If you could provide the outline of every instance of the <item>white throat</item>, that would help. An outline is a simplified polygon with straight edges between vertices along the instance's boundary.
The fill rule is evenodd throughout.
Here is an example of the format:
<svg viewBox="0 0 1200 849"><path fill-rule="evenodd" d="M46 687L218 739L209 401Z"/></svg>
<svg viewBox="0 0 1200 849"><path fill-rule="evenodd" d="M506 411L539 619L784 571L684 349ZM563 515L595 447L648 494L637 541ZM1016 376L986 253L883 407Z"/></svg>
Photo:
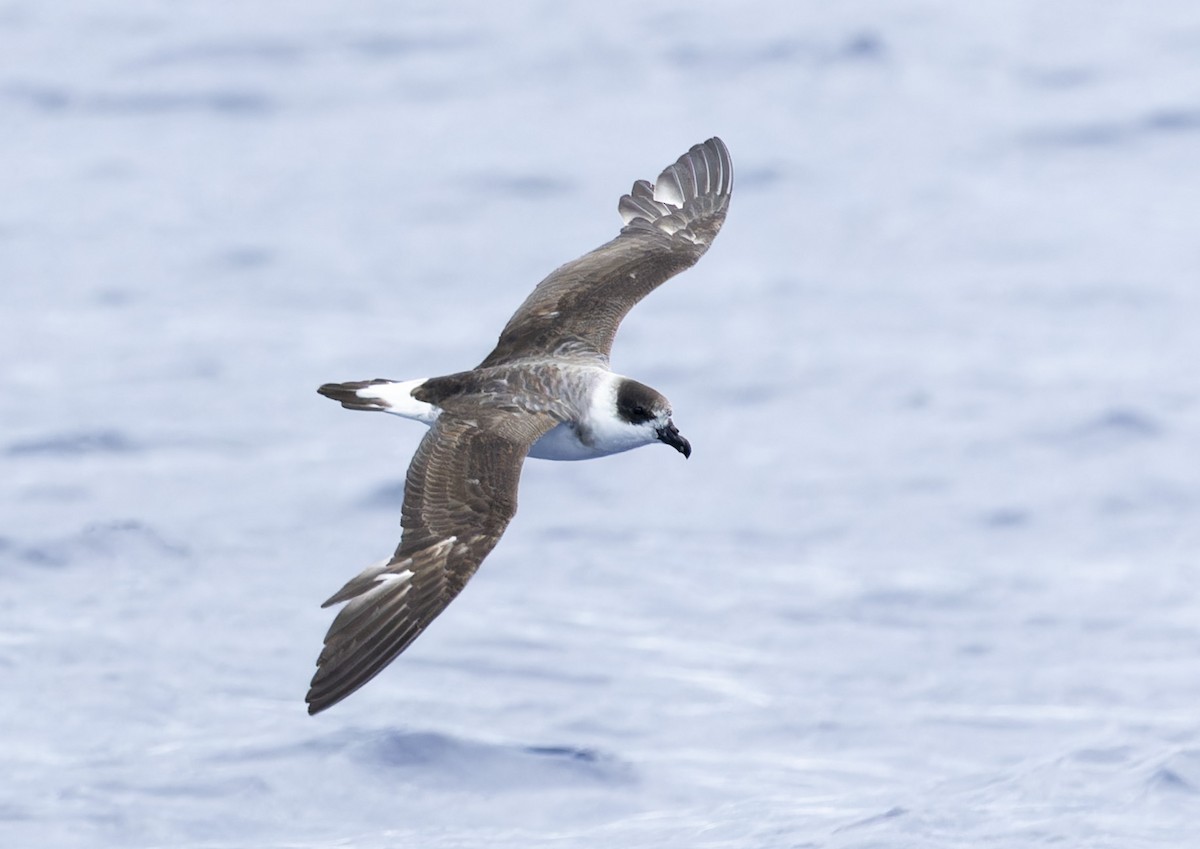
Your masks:
<svg viewBox="0 0 1200 849"><path fill-rule="evenodd" d="M625 377L603 370L597 376L591 388L579 420L559 425L539 439L532 447L529 456L542 459L565 460L579 460L596 458L626 451L659 441L657 429L653 420L634 425L617 414L618 389Z"/></svg>

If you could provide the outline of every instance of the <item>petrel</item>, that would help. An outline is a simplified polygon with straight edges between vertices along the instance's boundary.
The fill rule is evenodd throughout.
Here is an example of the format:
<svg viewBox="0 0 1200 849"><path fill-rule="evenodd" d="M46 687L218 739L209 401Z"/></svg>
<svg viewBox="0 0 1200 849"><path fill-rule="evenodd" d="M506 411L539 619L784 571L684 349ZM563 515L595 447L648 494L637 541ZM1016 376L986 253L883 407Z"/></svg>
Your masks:
<svg viewBox="0 0 1200 849"><path fill-rule="evenodd" d="M402 508L402 538L393 556L361 572L322 605L345 604L328 629L306 700L310 715L323 711L360 688L406 649L458 594L500 538L516 511L519 477L526 456L557 460L588 460L660 441L689 457L692 448L673 422L671 405L659 391L610 370L609 355L620 321L639 301L671 277L695 264L713 242L726 216L733 180L731 157L724 143L716 137L693 147L651 182L639 179L617 205L625 226L613 240L557 269L538 285L506 324L493 351L474 369L443 376L397 382L380 379L321 385L317 391L350 409L384 411L429 425L408 468Z"/></svg>

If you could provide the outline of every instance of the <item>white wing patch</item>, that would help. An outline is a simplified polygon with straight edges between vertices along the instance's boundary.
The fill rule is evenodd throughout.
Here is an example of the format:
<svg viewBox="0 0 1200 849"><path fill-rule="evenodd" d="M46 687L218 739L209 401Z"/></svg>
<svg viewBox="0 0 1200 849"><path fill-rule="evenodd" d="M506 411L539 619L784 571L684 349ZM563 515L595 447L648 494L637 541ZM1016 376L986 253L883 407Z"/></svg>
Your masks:
<svg viewBox="0 0 1200 849"><path fill-rule="evenodd" d="M379 581L387 574L387 570L391 562L390 558L379 561L366 568L357 576L355 580L365 582L374 580Z"/></svg>
<svg viewBox="0 0 1200 849"><path fill-rule="evenodd" d="M405 582L412 578L414 574L411 570L407 568L401 572L385 572L379 575L374 579L376 584L383 585ZM411 559L405 562L411 563Z"/></svg>
<svg viewBox="0 0 1200 849"><path fill-rule="evenodd" d="M401 561L390 559L378 561L361 572L333 596L325 602L323 606L344 602L349 602L343 611L361 609L364 605L372 603L382 595L399 593L400 598L408 592L414 573L412 569L416 557L435 562L448 556L458 537L451 536Z"/></svg>

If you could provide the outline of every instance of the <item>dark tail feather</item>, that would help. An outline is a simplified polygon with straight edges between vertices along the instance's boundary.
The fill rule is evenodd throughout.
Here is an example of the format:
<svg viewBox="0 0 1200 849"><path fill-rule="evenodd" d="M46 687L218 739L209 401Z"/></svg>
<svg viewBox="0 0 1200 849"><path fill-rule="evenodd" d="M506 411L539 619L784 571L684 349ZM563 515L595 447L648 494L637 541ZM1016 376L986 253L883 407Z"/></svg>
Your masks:
<svg viewBox="0 0 1200 849"><path fill-rule="evenodd" d="M319 394L339 402L346 409L376 411L389 409L388 403L378 398L362 397L357 394L359 390L368 386L391 383L395 382L385 379L375 379L366 381L354 381L342 383L330 383L322 385L317 390Z"/></svg>

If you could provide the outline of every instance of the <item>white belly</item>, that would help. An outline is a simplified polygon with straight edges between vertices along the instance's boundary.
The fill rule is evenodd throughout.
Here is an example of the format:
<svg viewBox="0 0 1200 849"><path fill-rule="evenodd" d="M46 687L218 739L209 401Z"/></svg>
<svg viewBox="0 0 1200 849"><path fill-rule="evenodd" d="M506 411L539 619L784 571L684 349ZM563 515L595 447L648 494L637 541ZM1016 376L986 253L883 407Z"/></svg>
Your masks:
<svg viewBox="0 0 1200 849"><path fill-rule="evenodd" d="M568 424L559 424L540 438L531 448L528 456L533 458L564 461L585 460L607 455L615 452L600 450L585 445L579 440L576 430Z"/></svg>

